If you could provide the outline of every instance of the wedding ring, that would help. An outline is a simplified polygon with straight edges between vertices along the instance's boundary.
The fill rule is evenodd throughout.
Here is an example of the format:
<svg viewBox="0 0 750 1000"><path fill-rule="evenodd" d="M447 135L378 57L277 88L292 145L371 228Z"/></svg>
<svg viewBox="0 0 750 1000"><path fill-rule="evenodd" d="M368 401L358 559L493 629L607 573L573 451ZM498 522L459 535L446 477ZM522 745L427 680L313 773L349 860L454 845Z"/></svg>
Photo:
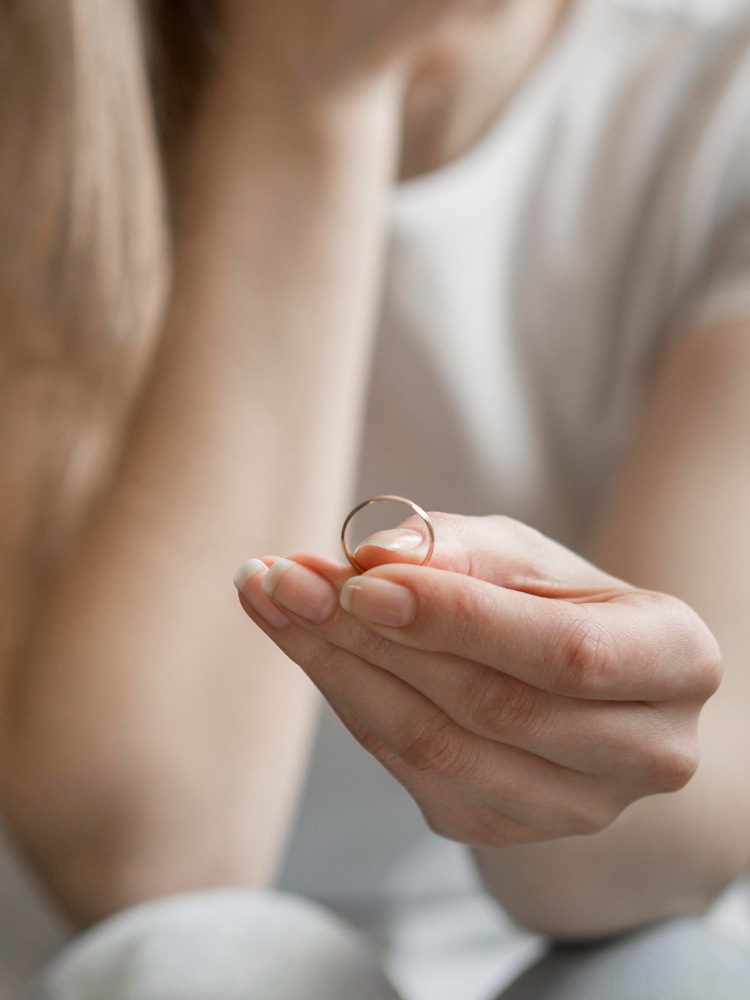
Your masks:
<svg viewBox="0 0 750 1000"><path fill-rule="evenodd" d="M381 495L365 501L356 506L348 515L343 525L341 535L341 542L344 553L351 566L360 573L366 572L365 568L359 564L349 547L347 535L348 529L354 517L365 508L376 503L388 501L399 503L408 507L421 518L427 529L429 544L426 556L420 565L428 564L432 556L435 545L435 534L433 525L427 513L417 504L406 498L393 495Z"/></svg>

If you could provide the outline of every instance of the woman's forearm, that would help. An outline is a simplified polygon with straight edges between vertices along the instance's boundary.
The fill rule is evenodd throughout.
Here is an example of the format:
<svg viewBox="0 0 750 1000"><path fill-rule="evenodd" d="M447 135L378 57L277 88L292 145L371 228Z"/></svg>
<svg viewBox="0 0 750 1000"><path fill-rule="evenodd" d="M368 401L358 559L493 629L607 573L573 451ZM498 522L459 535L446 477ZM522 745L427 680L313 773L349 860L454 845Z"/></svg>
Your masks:
<svg viewBox="0 0 750 1000"><path fill-rule="evenodd" d="M24 660L18 664L3 737L2 805L5 813L67 910L82 923L149 895L217 882L263 883L272 873L304 760L314 707L309 687L269 642L248 627L233 598L232 573L243 556L264 551L290 551L313 540L330 546L352 485L383 238L383 206L395 162L398 99L396 82L384 78L343 99L284 108L266 78L260 100L228 64L212 85L193 138L178 226L176 275L162 346L111 490L65 567L49 582Z"/></svg>
<svg viewBox="0 0 750 1000"><path fill-rule="evenodd" d="M749 584L750 540L747 530L747 487L750 482L750 419L746 402L750 388L750 343L746 324L736 323L723 328L683 332L675 337L654 385L639 435L604 507L590 553L602 568L637 585L677 596L694 608L714 632L724 656L724 679L718 693L706 704L701 717L701 762L695 777L679 792L645 798L629 807L609 829L590 838L572 838L499 852L476 852L489 889L523 922L560 937L580 937L608 933L673 914L704 909L731 880L750 866L750 795L745 766L750 756Z"/></svg>

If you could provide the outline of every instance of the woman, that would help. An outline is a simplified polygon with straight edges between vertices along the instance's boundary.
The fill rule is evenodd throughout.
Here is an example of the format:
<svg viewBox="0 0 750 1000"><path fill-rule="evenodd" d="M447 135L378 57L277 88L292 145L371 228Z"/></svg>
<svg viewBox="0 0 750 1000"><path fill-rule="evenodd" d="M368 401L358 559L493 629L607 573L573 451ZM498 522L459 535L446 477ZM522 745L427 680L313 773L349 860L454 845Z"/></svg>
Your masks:
<svg viewBox="0 0 750 1000"><path fill-rule="evenodd" d="M661 921L703 911L746 869L750 802L740 762L747 751L746 605L750 274L745 108L750 24L742 13L707 22L698 12L607 2L258 0L207 5L47 2L7 5L5 199L3 466L4 741L1 802L12 836L74 926L125 911L64 952L37 985L34 996L394 996L352 929L298 898L306 894L392 939L391 966L404 996L489 996L529 960L496 903L528 928L559 940L595 939L592 949L553 954L508 988L507 997L593 997L616 987L625 996L738 995L747 986L749 959L699 920ZM239 554L329 548L353 498L398 491L443 512L432 566L377 565L414 558L393 535L361 551L375 569L360 579L322 555L255 561L236 577L252 630L225 594ZM316 711L310 685L289 661L296 660L376 761L324 718L297 824L291 822ZM472 847L493 904L472 889L462 844ZM219 885L247 887L241 895L172 895ZM432 946L419 958L420 929Z"/></svg>

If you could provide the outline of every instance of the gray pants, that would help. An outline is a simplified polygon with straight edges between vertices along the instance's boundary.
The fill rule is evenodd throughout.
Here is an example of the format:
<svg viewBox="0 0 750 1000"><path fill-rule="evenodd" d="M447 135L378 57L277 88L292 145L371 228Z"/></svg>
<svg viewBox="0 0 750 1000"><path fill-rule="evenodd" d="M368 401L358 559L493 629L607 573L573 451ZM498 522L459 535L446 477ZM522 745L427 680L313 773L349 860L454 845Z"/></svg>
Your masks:
<svg viewBox="0 0 750 1000"><path fill-rule="evenodd" d="M72 942L39 978L27 1000L398 1000L398 995L359 932L328 911L302 899L278 893L227 891L175 897L134 908L103 923ZM655 924L636 933L585 946L555 948L502 993L502 1000L747 1000L750 995L750 952L718 937L707 922L695 917Z"/></svg>

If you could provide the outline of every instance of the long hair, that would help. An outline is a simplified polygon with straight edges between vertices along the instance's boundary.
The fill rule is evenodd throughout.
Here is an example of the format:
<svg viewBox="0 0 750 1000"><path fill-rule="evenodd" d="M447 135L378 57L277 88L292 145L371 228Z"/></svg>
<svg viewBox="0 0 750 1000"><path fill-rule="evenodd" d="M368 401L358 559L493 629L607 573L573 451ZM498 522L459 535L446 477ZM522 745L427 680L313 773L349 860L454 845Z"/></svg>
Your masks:
<svg viewBox="0 0 750 1000"><path fill-rule="evenodd" d="M173 163L208 65L215 19L210 0L0 0L0 484L6 521L0 536L42 560L55 558L70 539L111 470L133 406L158 341L171 280Z"/></svg>
<svg viewBox="0 0 750 1000"><path fill-rule="evenodd" d="M180 155L209 65L214 0L0 0L0 668L21 652L42 599L41 582L61 567L112 478L136 403L158 345L171 286L174 206L178 184Z"/></svg>

